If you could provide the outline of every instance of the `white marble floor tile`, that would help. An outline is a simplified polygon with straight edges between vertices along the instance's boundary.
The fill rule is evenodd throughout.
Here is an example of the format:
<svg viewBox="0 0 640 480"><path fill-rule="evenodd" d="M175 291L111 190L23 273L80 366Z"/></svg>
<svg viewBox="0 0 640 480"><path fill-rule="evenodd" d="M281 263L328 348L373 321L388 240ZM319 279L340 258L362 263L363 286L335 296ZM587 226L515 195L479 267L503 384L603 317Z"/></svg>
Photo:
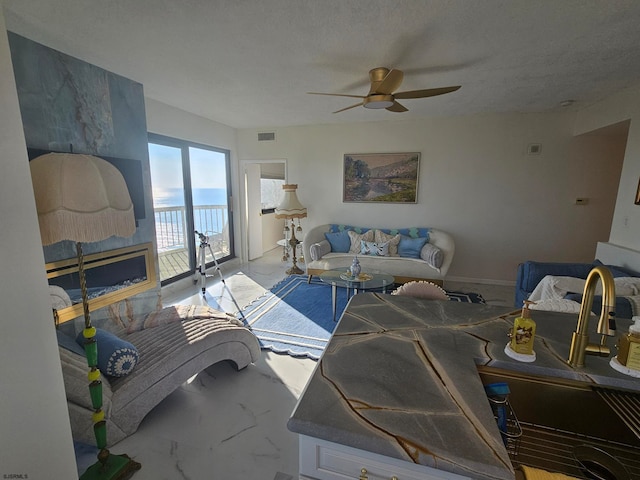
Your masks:
<svg viewBox="0 0 640 480"><path fill-rule="evenodd" d="M314 361L263 351L259 361L239 372L226 362L208 368L176 390L149 413L136 433L112 447L113 454L126 453L142 464L142 469L132 477L137 480L290 480L298 476L298 453L297 436L287 430L286 423L316 365ZM219 304L228 314L237 312L233 299L242 308L263 294L273 285L284 278L287 265L281 262L281 250L275 249L257 260L224 274L224 285L216 272L207 282L206 296L201 295L200 285L194 284L165 298L165 306L175 304ZM490 304L513 305L513 287L447 282L446 288L480 293Z"/></svg>
<svg viewBox="0 0 640 480"><path fill-rule="evenodd" d="M220 363L209 368L171 394L147 416L136 433L113 447L113 453L128 453L144 466L134 477L139 480L164 478L171 479L274 479L278 473L295 476L298 468L298 451L296 435L287 430L286 423L303 389L317 362L265 352L257 363L239 372L227 363Z"/></svg>

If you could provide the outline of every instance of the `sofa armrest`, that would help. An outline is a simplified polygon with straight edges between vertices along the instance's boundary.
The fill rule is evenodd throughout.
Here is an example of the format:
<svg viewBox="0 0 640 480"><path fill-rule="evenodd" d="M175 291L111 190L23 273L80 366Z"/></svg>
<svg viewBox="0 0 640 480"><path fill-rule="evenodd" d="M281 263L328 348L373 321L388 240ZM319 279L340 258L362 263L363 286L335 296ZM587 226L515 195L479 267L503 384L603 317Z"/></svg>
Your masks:
<svg viewBox="0 0 640 480"><path fill-rule="evenodd" d="M594 266L590 263L572 263L550 262L542 262L528 261L520 265L522 268L522 276L519 277L522 289L531 292L545 276L549 275L558 276L564 276L585 279Z"/></svg>
<svg viewBox="0 0 640 480"><path fill-rule="evenodd" d="M310 251L311 245L321 242L326 239L324 234L330 231L330 224L323 224L314 227L307 231L304 236L303 241L303 246L304 258L308 259L312 259Z"/></svg>
<svg viewBox="0 0 640 480"><path fill-rule="evenodd" d="M543 278L548 275L561 276L566 276L585 279L593 267L592 263L574 263L526 261L518 266L515 291L515 301L514 306L519 308L523 306L523 301L527 299L529 295Z"/></svg>
<svg viewBox="0 0 640 480"><path fill-rule="evenodd" d="M315 261L315 260L319 260L326 254L331 252L331 244L327 240L323 240L320 242L312 244L309 248L310 254L310 258Z"/></svg>
<svg viewBox="0 0 640 480"><path fill-rule="evenodd" d="M443 262L440 268L441 277L445 277L449 269L453 259L455 251L455 243L453 237L448 233L438 229L430 228L429 231L429 242L440 249L443 252L444 256Z"/></svg>

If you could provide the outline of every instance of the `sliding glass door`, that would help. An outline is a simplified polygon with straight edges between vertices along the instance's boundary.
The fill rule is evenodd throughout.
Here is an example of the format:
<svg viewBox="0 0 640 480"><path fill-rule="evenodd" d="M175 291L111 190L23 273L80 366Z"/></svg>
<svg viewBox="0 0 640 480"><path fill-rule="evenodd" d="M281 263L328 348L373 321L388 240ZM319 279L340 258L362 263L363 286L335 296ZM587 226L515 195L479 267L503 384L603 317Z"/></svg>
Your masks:
<svg viewBox="0 0 640 480"><path fill-rule="evenodd" d="M230 205L231 194L229 168L229 151L157 135L149 134L149 154L161 280L163 284L194 274L198 261L199 238L196 231L207 236L209 240L209 247L205 248L207 266L211 266L215 260L222 262L234 256L232 221Z"/></svg>

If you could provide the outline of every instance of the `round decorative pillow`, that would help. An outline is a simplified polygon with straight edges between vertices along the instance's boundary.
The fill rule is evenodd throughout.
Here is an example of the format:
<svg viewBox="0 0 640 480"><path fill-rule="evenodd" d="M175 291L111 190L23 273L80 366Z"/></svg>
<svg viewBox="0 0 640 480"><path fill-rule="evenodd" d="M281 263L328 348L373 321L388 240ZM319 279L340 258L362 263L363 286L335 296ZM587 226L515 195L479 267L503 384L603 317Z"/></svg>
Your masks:
<svg viewBox="0 0 640 480"><path fill-rule="evenodd" d="M103 374L115 377L121 377L127 375L132 372L138 361L139 357L138 351L134 345L122 339L114 334L104 330L96 329L95 339L97 343L98 359L98 367ZM84 344L85 340L82 332L76 337L76 342L84 348Z"/></svg>

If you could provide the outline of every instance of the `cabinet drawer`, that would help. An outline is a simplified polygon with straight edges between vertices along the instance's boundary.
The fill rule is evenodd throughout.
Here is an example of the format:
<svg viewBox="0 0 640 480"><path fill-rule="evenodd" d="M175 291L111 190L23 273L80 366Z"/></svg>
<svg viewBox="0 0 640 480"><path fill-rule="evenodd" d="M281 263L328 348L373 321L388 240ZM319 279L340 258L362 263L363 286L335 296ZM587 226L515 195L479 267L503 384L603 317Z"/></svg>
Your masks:
<svg viewBox="0 0 640 480"><path fill-rule="evenodd" d="M326 441L300 435L300 474L306 476L320 480L357 480L361 478L371 480L460 480L468 478L459 475L412 463L368 452Z"/></svg>

